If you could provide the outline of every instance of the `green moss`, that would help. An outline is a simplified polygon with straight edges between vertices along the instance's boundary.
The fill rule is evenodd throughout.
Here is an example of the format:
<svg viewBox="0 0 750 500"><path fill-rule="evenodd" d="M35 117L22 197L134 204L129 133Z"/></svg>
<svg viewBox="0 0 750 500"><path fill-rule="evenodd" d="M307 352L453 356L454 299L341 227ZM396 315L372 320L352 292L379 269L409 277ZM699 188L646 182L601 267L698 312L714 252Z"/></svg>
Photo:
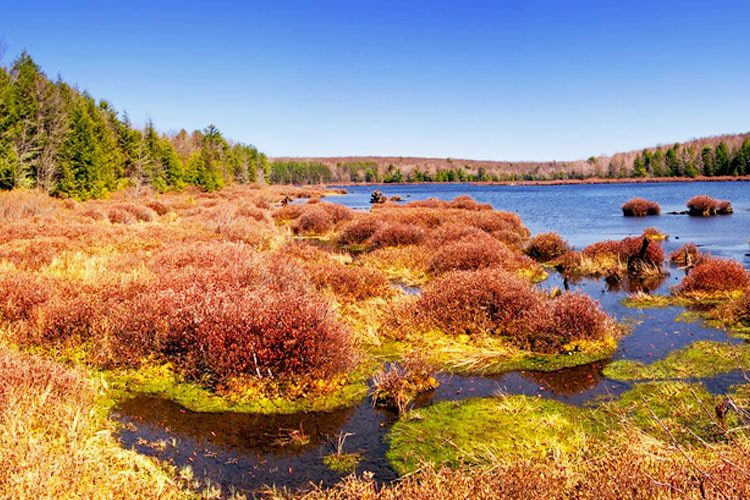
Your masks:
<svg viewBox="0 0 750 500"><path fill-rule="evenodd" d="M603 408L610 411L613 416L621 418L652 436L669 442L690 443L696 444L702 440L709 441L721 438L722 432L714 421L713 413L718 397L711 394L700 384L673 381L675 382L655 382L638 384L632 389L624 393L617 401L605 404Z"/></svg>
<svg viewBox="0 0 750 500"><path fill-rule="evenodd" d="M427 408L410 412L392 428L389 437L390 446L387 456L397 471L402 474L416 470L422 462L455 466L461 463L479 464L507 460L576 454L583 450L591 439L597 439L603 429L590 417L588 411L558 402L523 396L508 396L495 398L471 399L460 402L443 402Z"/></svg>
<svg viewBox="0 0 750 500"><path fill-rule="evenodd" d="M512 344L507 338L497 337L489 337L481 339L474 339L468 336L453 337L438 331L420 333L418 341L413 348L426 353L432 363L444 370L453 373L489 375L519 370L555 371L564 368L578 366L609 358L617 348L614 336L602 341L579 341L568 344L561 353L546 354L520 349Z"/></svg>
<svg viewBox="0 0 750 500"><path fill-rule="evenodd" d="M594 407L580 408L555 401L525 396L506 396L494 398L470 399L459 402L445 402L407 413L392 429L387 438L390 444L387 457L400 474L414 471L426 462L441 465L513 463L525 459L548 458L564 461L586 460L592 456L625 446L632 438L634 429L670 445L676 443L685 445L724 440L727 434L714 422L713 409L720 397L712 395L700 384L679 382L651 382L637 385L618 399ZM737 426L736 416L730 416L726 425Z"/></svg>
<svg viewBox="0 0 750 500"><path fill-rule="evenodd" d="M656 308L664 308L676 305L680 305L681 299L672 296L656 295L641 293L634 293L625 298L622 302L626 307L641 309Z"/></svg>
<svg viewBox="0 0 750 500"><path fill-rule="evenodd" d="M250 397L223 397L195 383L185 382L167 366L153 366L132 370L104 371L102 375L110 389L113 400L124 399L136 393L148 394L171 400L193 411L208 412L231 412L272 414L277 413L285 414L306 411L325 411L353 405L365 398L368 391L367 376L362 373L353 374L350 379L329 393L318 396L290 399L279 397L268 397L256 392Z"/></svg>
<svg viewBox="0 0 750 500"><path fill-rule="evenodd" d="M334 453L323 457L323 463L330 469L339 473L347 473L354 472L361 458L361 453Z"/></svg>
<svg viewBox="0 0 750 500"><path fill-rule="evenodd" d="M736 370L750 368L750 346L742 344L736 345L713 341L698 341L684 348L670 353L665 359L646 364L635 361L627 360L614 361L605 367L603 373L609 378L619 380L645 380L706 377Z"/></svg>

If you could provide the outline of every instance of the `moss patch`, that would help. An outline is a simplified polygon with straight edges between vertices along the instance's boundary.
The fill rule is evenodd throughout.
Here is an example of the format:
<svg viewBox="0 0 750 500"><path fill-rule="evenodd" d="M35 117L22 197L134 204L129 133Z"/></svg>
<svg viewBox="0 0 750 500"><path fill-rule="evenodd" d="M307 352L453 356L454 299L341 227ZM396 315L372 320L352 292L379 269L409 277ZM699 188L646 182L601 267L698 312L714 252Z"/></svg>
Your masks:
<svg viewBox="0 0 750 500"><path fill-rule="evenodd" d="M454 337L433 330L419 335L415 342L415 349L425 353L431 362L442 369L454 373L488 375L520 370L552 371L582 365L609 358L616 349L616 341L614 337L600 341L577 341L564 346L563 352L555 354L544 354L520 349L503 337L488 337L477 339L465 335Z"/></svg>
<svg viewBox="0 0 750 500"><path fill-rule="evenodd" d="M750 368L750 347L744 344L734 345L726 343L713 341L698 341L684 348L670 353L665 359L646 364L637 361L625 360L614 361L605 367L603 372L606 377L617 380L645 380L706 377L736 370Z"/></svg>
<svg viewBox="0 0 750 500"><path fill-rule="evenodd" d="M618 399L595 407L581 408L555 401L523 396L506 396L495 398L470 399L459 402L446 402L408 413L393 427L388 437L390 448L387 456L397 471L402 474L417 470L424 462L455 467L462 464L511 463L528 459L549 458L569 462L586 459L627 445L633 437L633 430L654 444L656 439L668 445L676 444L685 445L725 440L726 436L713 417L713 408L721 397L712 395L700 384L679 382L651 382L637 385ZM729 416L727 426L737 425L736 416Z"/></svg>
<svg viewBox="0 0 750 500"><path fill-rule="evenodd" d="M339 473L347 473L354 472L361 458L361 453L341 453L343 454L334 453L323 457L323 463L330 469Z"/></svg>
<svg viewBox="0 0 750 500"><path fill-rule="evenodd" d="M602 429L587 415L587 411L558 402L522 396L494 398L472 399L461 402L445 402L409 413L393 427L389 435L390 447L387 456L397 471L402 474L415 470L423 462L456 466L462 463L482 464L499 460L512 460L553 456L574 455L586 447L586 443L599 435Z"/></svg>
<svg viewBox="0 0 750 500"><path fill-rule="evenodd" d="M101 373L111 391L113 399L123 399L134 393L148 394L171 400L191 410L201 412L232 412L272 414L277 413L295 413L303 411L325 411L353 405L365 398L368 392L367 373L356 373L342 379L323 382L328 387L324 394L301 396L293 399L282 397L270 397L249 386L244 394L239 389L225 395L213 392L195 383L185 382L166 365L160 366L143 367L137 370L106 371Z"/></svg>

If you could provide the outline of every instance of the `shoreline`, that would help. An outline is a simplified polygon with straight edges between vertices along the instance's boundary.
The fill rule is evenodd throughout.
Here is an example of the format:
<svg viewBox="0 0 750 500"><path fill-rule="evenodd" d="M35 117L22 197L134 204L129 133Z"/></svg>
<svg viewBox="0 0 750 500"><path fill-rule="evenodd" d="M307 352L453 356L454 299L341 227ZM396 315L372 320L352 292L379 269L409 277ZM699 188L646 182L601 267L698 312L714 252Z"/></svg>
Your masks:
<svg viewBox="0 0 750 500"><path fill-rule="evenodd" d="M746 176L700 176L692 178L688 177L663 177L641 178L604 178L541 180L495 181L474 181L452 182L409 182L389 183L379 182L375 183L361 182L352 182L328 183L322 184L328 188L335 187L370 186L396 186L419 185L444 185L467 184L481 186L487 185L510 186L539 186L605 184L641 184L660 183L715 182L750 182L750 175Z"/></svg>

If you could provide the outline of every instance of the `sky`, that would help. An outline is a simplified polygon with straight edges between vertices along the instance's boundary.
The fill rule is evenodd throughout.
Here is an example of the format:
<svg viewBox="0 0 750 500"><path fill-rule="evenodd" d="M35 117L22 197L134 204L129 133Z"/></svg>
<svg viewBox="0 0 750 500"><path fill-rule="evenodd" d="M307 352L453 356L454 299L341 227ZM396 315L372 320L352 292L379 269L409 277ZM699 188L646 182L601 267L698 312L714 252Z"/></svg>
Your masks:
<svg viewBox="0 0 750 500"><path fill-rule="evenodd" d="M348 155L419 156L506 160L570 160L711 135L750 131L750 1L573 0L558 1L398 0L139 1L0 1L0 38L5 48L5 66L25 48L52 79L57 75L126 112L137 125L151 118L162 131L203 128L212 122L232 140L254 144L271 156L341 156Z"/></svg>

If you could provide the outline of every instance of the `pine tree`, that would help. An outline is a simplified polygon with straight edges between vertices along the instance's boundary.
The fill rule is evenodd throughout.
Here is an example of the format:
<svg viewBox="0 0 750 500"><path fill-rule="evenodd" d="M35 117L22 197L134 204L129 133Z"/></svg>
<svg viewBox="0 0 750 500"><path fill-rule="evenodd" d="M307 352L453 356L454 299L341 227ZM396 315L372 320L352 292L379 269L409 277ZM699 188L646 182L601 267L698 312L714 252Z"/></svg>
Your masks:
<svg viewBox="0 0 750 500"><path fill-rule="evenodd" d="M730 168L731 164L730 161L728 148L726 144L722 140L716 148L715 153L715 167L717 175L731 175Z"/></svg>

